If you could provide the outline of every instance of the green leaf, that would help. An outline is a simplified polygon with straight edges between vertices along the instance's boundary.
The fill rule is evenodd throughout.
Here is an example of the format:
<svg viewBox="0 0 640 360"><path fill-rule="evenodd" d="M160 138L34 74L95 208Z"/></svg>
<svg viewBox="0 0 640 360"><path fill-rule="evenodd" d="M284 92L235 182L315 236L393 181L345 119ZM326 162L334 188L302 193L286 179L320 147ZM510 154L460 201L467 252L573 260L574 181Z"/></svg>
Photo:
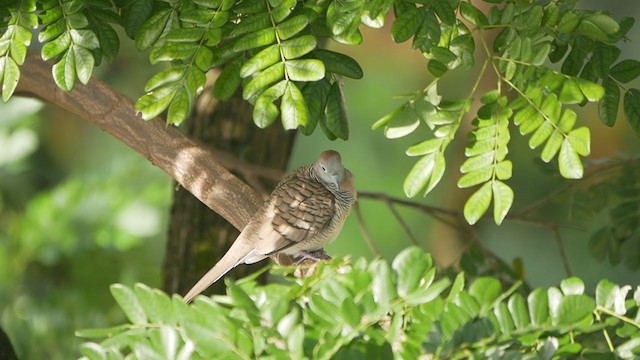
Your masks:
<svg viewBox="0 0 640 360"><path fill-rule="evenodd" d="M325 66L325 71L345 76L356 79L359 79L363 77L363 71L359 64L352 58L346 55L331 51L322 49L318 49L313 52L313 56L322 61Z"/></svg>
<svg viewBox="0 0 640 360"><path fill-rule="evenodd" d="M627 59L620 62L611 68L610 75L615 79L621 82L626 83L631 81L637 78L640 74L640 61L635 60L631 59Z"/></svg>
<svg viewBox="0 0 640 360"><path fill-rule="evenodd" d="M281 114L283 125L286 131L298 128L300 126L305 126L308 121L308 110L304 98L302 94L295 84L291 82L287 82L285 90L282 97L281 108Z"/></svg>
<svg viewBox="0 0 640 360"><path fill-rule="evenodd" d="M504 334L509 334L515 329L515 325L512 318L508 308L507 304L501 302L498 306L494 308L494 313L496 317L499 327L500 331Z"/></svg>
<svg viewBox="0 0 640 360"><path fill-rule="evenodd" d="M511 178L512 176L512 162L509 160L505 160L498 163L494 166L494 169L496 177L500 180L507 180Z"/></svg>
<svg viewBox="0 0 640 360"><path fill-rule="evenodd" d="M2 98L4 102L8 101L14 92L18 83L20 76L20 70L17 63L10 57L0 57L0 65L3 69L0 69L0 78L2 81Z"/></svg>
<svg viewBox="0 0 640 360"><path fill-rule="evenodd" d="M399 43L406 41L415 35L415 34L423 20L423 11L417 8L413 8L409 10L402 13L391 26L391 35L394 42Z"/></svg>
<svg viewBox="0 0 640 360"><path fill-rule="evenodd" d="M442 152L438 152L436 155L434 168L426 190L424 196L426 196L430 191L434 189L441 179L444 173L446 166L444 155Z"/></svg>
<svg viewBox="0 0 640 360"><path fill-rule="evenodd" d="M308 83L302 90L303 95L309 111L309 118L306 126L300 128L300 131L305 135L309 135L313 133L318 123L320 118L324 118L324 113L326 105L327 97L331 88L331 84L325 79L320 81Z"/></svg>
<svg viewBox="0 0 640 360"><path fill-rule="evenodd" d="M585 96L590 102L594 102L599 100L603 97L605 92L603 87L597 84L587 80L579 78L575 78L576 82L577 82L580 89Z"/></svg>
<svg viewBox="0 0 640 360"><path fill-rule="evenodd" d="M250 33L242 37L235 42L232 49L236 52L239 52L256 48L269 45L273 43L276 39L274 30L272 28L269 28Z"/></svg>
<svg viewBox="0 0 640 360"><path fill-rule="evenodd" d="M538 288L533 291L528 295L527 300L529 312L530 317L532 325L539 326L545 323L549 317L549 306L547 294L543 289Z"/></svg>
<svg viewBox="0 0 640 360"><path fill-rule="evenodd" d="M544 148L541 154L541 159L545 162L550 162L555 156L560 149L563 143L564 138L563 134L559 131L555 130L551 135Z"/></svg>
<svg viewBox="0 0 640 360"><path fill-rule="evenodd" d="M617 120L618 108L620 100L620 91L618 86L615 81L608 77L602 80L602 85L605 90L605 94L601 101L598 102L599 117L606 126L612 127Z"/></svg>
<svg viewBox="0 0 640 360"><path fill-rule="evenodd" d="M432 269L433 263L431 256L427 254L420 248L414 246L406 249L396 256L392 263L392 267L396 274L397 278L397 285L398 295L404 297L415 291L421 286L423 278L428 271Z"/></svg>
<svg viewBox="0 0 640 360"><path fill-rule="evenodd" d="M129 2L128 6L123 8L123 26L129 38L133 39L137 34L139 29L152 14L153 12L153 0L134 0Z"/></svg>
<svg viewBox="0 0 640 360"><path fill-rule="evenodd" d="M589 128L585 127L581 127L572 131L566 136L570 144L577 154L584 157L590 155L590 133Z"/></svg>
<svg viewBox="0 0 640 360"><path fill-rule="evenodd" d="M509 299L508 303L508 307L513 319L516 328L520 329L528 327L530 324L530 320L526 305L524 300L521 294L516 293Z"/></svg>
<svg viewBox="0 0 640 360"><path fill-rule="evenodd" d="M472 24L478 27L486 26L488 24L488 20L482 11L472 5L468 2L460 2L460 12L463 18L468 21Z"/></svg>
<svg viewBox="0 0 640 360"><path fill-rule="evenodd" d="M206 46L198 47L193 60L195 64L198 68L204 72L208 71L211 67L213 60L213 54L211 50Z"/></svg>
<svg viewBox="0 0 640 360"><path fill-rule="evenodd" d="M471 172L464 175L459 179L457 184L459 188L466 188L474 186L485 182L490 180L493 174L493 170L492 167L484 167L486 168L479 169Z"/></svg>
<svg viewBox="0 0 640 360"><path fill-rule="evenodd" d="M246 100L251 98L259 93L263 89L276 81L281 80L284 76L284 63L279 62L264 70L260 74L255 77L244 87L243 92L243 98Z"/></svg>
<svg viewBox="0 0 640 360"><path fill-rule="evenodd" d="M571 144L568 138L563 141L560 149L560 153L558 157L559 165L560 172L562 176L568 179L577 179L582 178L584 170L583 166L578 154Z"/></svg>
<svg viewBox="0 0 640 360"><path fill-rule="evenodd" d="M436 164L436 152L432 152L425 156L416 163L406 177L403 185L403 189L407 197L413 197L423 189L433 174Z"/></svg>
<svg viewBox="0 0 640 360"><path fill-rule="evenodd" d="M265 128L273 123L277 118L279 114L278 108L272 102L265 99L259 96L253 108L253 119L255 124L260 128Z"/></svg>
<svg viewBox="0 0 640 360"><path fill-rule="evenodd" d="M162 34L170 24L171 17L172 13L172 9L163 9L154 14L146 21L144 23L136 33L135 43L138 50L144 50L148 49L156 43Z"/></svg>
<svg viewBox="0 0 640 360"><path fill-rule="evenodd" d="M234 61L226 66L221 72L216 81L213 88L213 93L215 97L221 100L228 100L235 92L241 83L241 69L242 65L240 62Z"/></svg>
<svg viewBox="0 0 640 360"><path fill-rule="evenodd" d="M541 145L552 135L554 131L554 125L550 122L544 122L533 134L529 141L529 148L534 149Z"/></svg>
<svg viewBox="0 0 640 360"><path fill-rule="evenodd" d="M442 145L445 139L443 138L432 138L434 139L429 139L412 146L407 149L406 155L411 156L419 156L429 154L438 151Z"/></svg>
<svg viewBox="0 0 640 360"><path fill-rule="evenodd" d="M473 194L469 198L466 202L464 208L464 214L465 218L470 225L474 224L485 214L488 209L491 202L492 192L491 182L488 182L483 185Z"/></svg>
<svg viewBox="0 0 640 360"><path fill-rule="evenodd" d="M500 294L501 290L500 282L496 279L491 277L479 277L470 284L469 289L469 294L475 298L478 302L481 307L486 308L490 307Z"/></svg>
<svg viewBox="0 0 640 360"><path fill-rule="evenodd" d="M571 78L566 80L563 84L562 89L559 96L559 101L564 104L579 104L584 100L584 96L578 84L574 79Z"/></svg>
<svg viewBox="0 0 640 360"><path fill-rule="evenodd" d="M94 59L93 55L90 51L83 47L77 45L73 45L69 51L73 51L74 53L75 62L77 77L80 81L82 83L86 85L89 81L94 67Z"/></svg>
<svg viewBox="0 0 640 360"><path fill-rule="evenodd" d="M69 91L72 89L75 83L76 75L74 51L67 51L58 63L54 64L52 69L54 78L54 80L58 86L64 90Z"/></svg>
<svg viewBox="0 0 640 360"><path fill-rule="evenodd" d="M448 70L448 68L446 65L439 61L433 59L432 58L427 65L427 69L436 77L440 77L444 75Z"/></svg>
<svg viewBox="0 0 640 360"><path fill-rule="evenodd" d="M562 116L557 124L557 130L563 133L567 133L570 132L573 128L576 122L577 118L577 114L571 109L566 109L562 115Z"/></svg>
<svg viewBox="0 0 640 360"><path fill-rule="evenodd" d="M436 1L432 3L434 11L444 24L451 26L455 25L456 19L455 13L455 9L452 7L450 2L446 1Z"/></svg>
<svg viewBox="0 0 640 360"><path fill-rule="evenodd" d="M506 216L511 207L513 202L514 196L513 190L507 185L500 181L497 180L492 182L492 186L494 203L494 220L497 225L500 225Z"/></svg>
<svg viewBox="0 0 640 360"><path fill-rule="evenodd" d="M412 107L404 106L402 112L397 113L389 124L385 127L384 134L386 138L393 139L403 137L410 134L418 128L420 124L420 119L416 115L415 111Z"/></svg>
<svg viewBox="0 0 640 360"><path fill-rule="evenodd" d="M585 295L568 295L563 297L559 304L558 309L554 322L560 325L574 325L586 317L591 315L595 307L595 303L593 299Z"/></svg>
<svg viewBox="0 0 640 360"><path fill-rule="evenodd" d="M45 43L42 48L41 52L43 61L47 61L56 57L67 50L71 44L71 36L66 32L60 36L52 41Z"/></svg>
<svg viewBox="0 0 640 360"><path fill-rule="evenodd" d="M166 121L171 124L178 125L182 123L190 115L193 99L190 95L188 90L184 87L181 87L176 90L175 95L174 95L168 108Z"/></svg>
<svg viewBox="0 0 640 360"><path fill-rule="evenodd" d="M145 92L150 92L161 87L178 81L184 77L185 73L185 66L172 66L154 75L147 83L145 87Z"/></svg>
<svg viewBox="0 0 640 360"><path fill-rule="evenodd" d="M291 81L317 81L325 77L325 70L324 65L321 60L309 59L304 59L300 60L287 60L285 63L286 73Z"/></svg>
<svg viewBox="0 0 640 360"><path fill-rule="evenodd" d="M100 45L100 49L102 53L109 62L113 63L115 60L119 51L120 43L118 35L114 29L109 25L100 21L96 21L94 25L96 32Z"/></svg>
<svg viewBox="0 0 640 360"><path fill-rule="evenodd" d="M562 292L566 295L583 295L585 287L583 281L578 278L574 277L570 277L562 280L560 286Z"/></svg>
<svg viewBox="0 0 640 360"><path fill-rule="evenodd" d="M389 265L387 262L380 259L375 259L370 265L371 272L373 277L372 284L372 288L373 298L376 303L384 309L388 308L389 304L398 296L396 289L391 277L391 273Z"/></svg>
<svg viewBox="0 0 640 360"><path fill-rule="evenodd" d="M99 41L96 35L93 31L85 29L80 30L72 29L69 32L69 33L74 44L81 46L88 49L96 49L100 47Z"/></svg>
<svg viewBox="0 0 640 360"><path fill-rule="evenodd" d="M80 350L83 355L88 358L92 360L101 359L107 359L107 353L103 347L96 343L84 343L80 345Z"/></svg>
<svg viewBox="0 0 640 360"><path fill-rule="evenodd" d="M634 88L627 90L624 99L624 103L623 107L626 118L628 122L631 127L635 132L637 136L640 136L640 91Z"/></svg>
<svg viewBox="0 0 640 360"><path fill-rule="evenodd" d="M152 64L165 61L183 60L187 60L193 56L198 48L190 43L168 43L160 47L156 47L151 50L149 57Z"/></svg>
<svg viewBox="0 0 640 360"><path fill-rule="evenodd" d="M309 19L304 15L299 15L291 18L277 25L276 30L278 37L282 40L286 40L296 35L302 31L309 23Z"/></svg>
<svg viewBox="0 0 640 360"><path fill-rule="evenodd" d="M129 321L134 324L145 324L147 321L144 311L133 291L129 288L121 284L114 284L109 287L112 295L122 310Z"/></svg>
<svg viewBox="0 0 640 360"><path fill-rule="evenodd" d="M250 76L272 65L281 60L280 55L279 45L275 44L262 50L257 54L247 61L242 67L239 75L243 78Z"/></svg>
<svg viewBox="0 0 640 360"><path fill-rule="evenodd" d="M326 126L330 132L339 138L347 140L349 136L349 126L347 118L346 107L342 90L338 82L334 82L331 86L327 99L325 111Z"/></svg>
<svg viewBox="0 0 640 360"><path fill-rule="evenodd" d="M296 59L303 56L307 54L317 47L317 43L315 37L311 35L304 35L299 37L288 40L281 43L281 52L285 59L289 60Z"/></svg>
<svg viewBox="0 0 640 360"><path fill-rule="evenodd" d="M619 24L613 19L609 16L605 14L601 13L598 13L587 16L583 21L583 22L587 21L593 24L603 33L607 35L613 34L619 31ZM608 40L606 37L604 41Z"/></svg>
<svg viewBox="0 0 640 360"><path fill-rule="evenodd" d="M169 105L175 94L176 88L174 87L164 89L155 91L142 96L136 103L136 110L141 111L143 120L151 120L160 115Z"/></svg>

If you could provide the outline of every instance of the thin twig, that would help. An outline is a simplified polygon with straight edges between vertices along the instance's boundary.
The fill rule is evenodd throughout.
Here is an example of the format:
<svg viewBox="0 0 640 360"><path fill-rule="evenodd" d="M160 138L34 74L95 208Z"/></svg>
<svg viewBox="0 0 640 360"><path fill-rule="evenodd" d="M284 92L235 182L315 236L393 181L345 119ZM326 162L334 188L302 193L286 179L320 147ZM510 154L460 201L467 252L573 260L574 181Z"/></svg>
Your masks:
<svg viewBox="0 0 640 360"><path fill-rule="evenodd" d="M395 208L393 203L391 201L387 201L386 203L391 212L404 230L407 235L412 243L417 246L420 246L418 242L416 237L413 234L410 228Z"/></svg>
<svg viewBox="0 0 640 360"><path fill-rule="evenodd" d="M433 214L438 214L459 217L460 213L459 211L443 208L433 206L414 202L391 196L384 193L374 192L359 192L358 195L359 198L366 198L388 202L390 202L401 205L414 208L426 213Z"/></svg>
<svg viewBox="0 0 640 360"><path fill-rule="evenodd" d="M380 256L381 254L366 225L358 202L356 202L354 206L356 211L357 218L361 231L368 246L374 256Z"/></svg>
<svg viewBox="0 0 640 360"><path fill-rule="evenodd" d="M640 163L640 157L635 157L637 158L628 159L616 162L608 162L603 165L594 165L589 168L587 172L580 181L574 181L566 183L565 185L550 193L529 206L517 212L513 213L513 218L526 218L527 215L547 204L550 200L574 187L585 184L585 181L591 178L604 173L636 163Z"/></svg>
<svg viewBox="0 0 640 360"><path fill-rule="evenodd" d="M559 252L564 269L567 277L571 277L572 273L567 255L566 254L565 250L560 233L557 226L551 225L550 224L549 229L554 235L554 237L558 246Z"/></svg>

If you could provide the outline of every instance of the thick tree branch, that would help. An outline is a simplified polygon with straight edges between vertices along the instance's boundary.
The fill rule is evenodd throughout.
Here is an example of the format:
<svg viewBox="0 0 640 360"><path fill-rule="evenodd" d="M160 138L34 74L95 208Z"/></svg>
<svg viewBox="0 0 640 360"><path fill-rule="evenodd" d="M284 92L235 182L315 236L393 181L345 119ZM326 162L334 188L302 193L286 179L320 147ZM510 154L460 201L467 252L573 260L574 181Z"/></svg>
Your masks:
<svg viewBox="0 0 640 360"><path fill-rule="evenodd" d="M72 92L65 92L56 86L51 73L51 66L40 59L38 55L30 55L21 69L21 77L16 93L20 95L30 95L63 108L87 120L126 144L165 172L215 212L219 214L239 229L243 229L262 202L261 196L255 191L224 168L216 159L213 153L182 134L174 128L166 126L163 120L143 121L136 113L133 101L101 81L92 79L87 86L77 83Z"/></svg>

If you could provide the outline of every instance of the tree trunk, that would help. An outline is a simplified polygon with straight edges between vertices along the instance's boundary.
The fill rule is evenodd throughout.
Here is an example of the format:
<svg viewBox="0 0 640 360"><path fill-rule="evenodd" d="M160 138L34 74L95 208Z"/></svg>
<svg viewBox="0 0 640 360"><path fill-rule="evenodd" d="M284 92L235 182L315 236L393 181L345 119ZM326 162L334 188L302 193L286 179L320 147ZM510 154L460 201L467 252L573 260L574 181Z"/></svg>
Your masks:
<svg viewBox="0 0 640 360"><path fill-rule="evenodd" d="M292 148L295 132L286 132L276 124L266 129L258 129L252 122L252 107L237 93L229 101L218 101L212 95L211 89L207 87L196 103L193 115L189 122L187 133L191 138L205 146L225 151L248 163L265 167L284 170L288 162ZM175 192L169 227L164 268L164 281L163 288L169 293L178 293L184 295L196 281L224 255L240 232L236 228L197 199L188 191L181 187ZM274 181L252 178L241 178L266 196L276 184ZM234 278L245 276L268 264L265 260L252 266L241 265L228 274ZM213 293L224 293L224 284L221 280L207 291Z"/></svg>

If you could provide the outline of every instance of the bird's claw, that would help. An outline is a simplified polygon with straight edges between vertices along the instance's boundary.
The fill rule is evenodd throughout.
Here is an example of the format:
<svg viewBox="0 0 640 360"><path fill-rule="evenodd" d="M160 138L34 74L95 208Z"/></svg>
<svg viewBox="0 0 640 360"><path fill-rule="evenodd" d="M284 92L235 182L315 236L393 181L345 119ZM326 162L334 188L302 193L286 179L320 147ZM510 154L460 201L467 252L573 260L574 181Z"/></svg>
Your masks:
<svg viewBox="0 0 640 360"><path fill-rule="evenodd" d="M330 259L330 258L326 253L324 249L318 249L320 250L311 251L307 251L305 250L301 251L297 258L297 261L293 265L297 266L301 264L307 260L310 260L315 263L315 262L319 262L323 260Z"/></svg>

